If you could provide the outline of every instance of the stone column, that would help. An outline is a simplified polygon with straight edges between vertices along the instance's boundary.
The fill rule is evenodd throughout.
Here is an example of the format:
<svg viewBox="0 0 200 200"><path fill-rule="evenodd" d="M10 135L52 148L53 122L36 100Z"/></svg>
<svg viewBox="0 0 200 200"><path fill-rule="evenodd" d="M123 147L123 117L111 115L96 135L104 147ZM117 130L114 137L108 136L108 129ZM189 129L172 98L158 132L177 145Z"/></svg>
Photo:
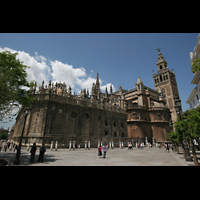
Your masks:
<svg viewBox="0 0 200 200"><path fill-rule="evenodd" d="M85 141L85 150L87 150L87 141Z"/></svg>
<svg viewBox="0 0 200 200"><path fill-rule="evenodd" d="M152 146L155 145L155 141L153 136L152 140L152 144L153 142Z"/></svg>
<svg viewBox="0 0 200 200"><path fill-rule="evenodd" d="M69 150L71 150L71 141L69 141Z"/></svg>
<svg viewBox="0 0 200 200"><path fill-rule="evenodd" d="M112 140L112 147L114 150L114 142Z"/></svg>
<svg viewBox="0 0 200 200"><path fill-rule="evenodd" d="M109 149L111 149L111 140L109 143Z"/></svg>
<svg viewBox="0 0 200 200"><path fill-rule="evenodd" d="M13 142L11 142L9 149L11 152L13 147Z"/></svg>
<svg viewBox="0 0 200 200"><path fill-rule="evenodd" d="M88 150L90 150L90 141L88 141Z"/></svg>
<svg viewBox="0 0 200 200"><path fill-rule="evenodd" d="M75 141L73 141L73 150L75 150Z"/></svg>
<svg viewBox="0 0 200 200"><path fill-rule="evenodd" d="M146 146L148 143L147 136L146 138L145 136L145 140Z"/></svg>
<svg viewBox="0 0 200 200"><path fill-rule="evenodd" d="M123 150L123 141L121 145L122 147Z"/></svg>
<svg viewBox="0 0 200 200"><path fill-rule="evenodd" d="M28 142L27 147L27 151L29 151L30 147L30 142ZM10 146L11 146L11 145L10 144Z"/></svg>
<svg viewBox="0 0 200 200"><path fill-rule="evenodd" d="M53 141L51 141L50 149L52 152L53 148Z"/></svg>
<svg viewBox="0 0 200 200"><path fill-rule="evenodd" d="M55 144L55 151L57 151L58 143L58 141L56 141Z"/></svg>

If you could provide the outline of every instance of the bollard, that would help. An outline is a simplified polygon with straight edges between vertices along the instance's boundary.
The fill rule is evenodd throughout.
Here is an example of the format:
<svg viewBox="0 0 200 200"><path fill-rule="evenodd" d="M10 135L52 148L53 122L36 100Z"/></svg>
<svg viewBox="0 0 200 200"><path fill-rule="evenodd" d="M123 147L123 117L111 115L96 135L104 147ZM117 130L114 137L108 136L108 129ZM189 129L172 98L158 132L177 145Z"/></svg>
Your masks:
<svg viewBox="0 0 200 200"><path fill-rule="evenodd" d="M101 148L103 145L101 140L101 142Z"/></svg>
<svg viewBox="0 0 200 200"><path fill-rule="evenodd" d="M75 150L75 141L73 141L73 150Z"/></svg>
<svg viewBox="0 0 200 200"><path fill-rule="evenodd" d="M28 142L27 147L27 151L29 151L30 147L30 142Z"/></svg>
<svg viewBox="0 0 200 200"><path fill-rule="evenodd" d="M13 147L13 142L11 142L9 149L11 151Z"/></svg>
<svg viewBox="0 0 200 200"><path fill-rule="evenodd" d="M100 141L98 141L98 148L100 145Z"/></svg>
<svg viewBox="0 0 200 200"><path fill-rule="evenodd" d="M55 146L55 151L57 151L58 143L58 141L56 141Z"/></svg>
<svg viewBox="0 0 200 200"><path fill-rule="evenodd" d="M88 150L90 150L90 141L88 141Z"/></svg>
<svg viewBox="0 0 200 200"><path fill-rule="evenodd" d="M121 142L119 142L119 147L121 150Z"/></svg>
<svg viewBox="0 0 200 200"><path fill-rule="evenodd" d="M69 141L69 150L71 150L71 141Z"/></svg>
<svg viewBox="0 0 200 200"><path fill-rule="evenodd" d="M136 143L136 149L137 147L137 141Z"/></svg>
<svg viewBox="0 0 200 200"><path fill-rule="evenodd" d="M109 149L111 149L111 142L109 142Z"/></svg>
<svg viewBox="0 0 200 200"><path fill-rule="evenodd" d="M53 148L53 141L51 141L50 149L52 152Z"/></svg>
<svg viewBox="0 0 200 200"><path fill-rule="evenodd" d="M123 141L121 145L122 147L123 150Z"/></svg>
<svg viewBox="0 0 200 200"><path fill-rule="evenodd" d="M112 140L112 149L114 149L114 142Z"/></svg>
<svg viewBox="0 0 200 200"><path fill-rule="evenodd" d="M87 141L85 141L85 150L87 150Z"/></svg>

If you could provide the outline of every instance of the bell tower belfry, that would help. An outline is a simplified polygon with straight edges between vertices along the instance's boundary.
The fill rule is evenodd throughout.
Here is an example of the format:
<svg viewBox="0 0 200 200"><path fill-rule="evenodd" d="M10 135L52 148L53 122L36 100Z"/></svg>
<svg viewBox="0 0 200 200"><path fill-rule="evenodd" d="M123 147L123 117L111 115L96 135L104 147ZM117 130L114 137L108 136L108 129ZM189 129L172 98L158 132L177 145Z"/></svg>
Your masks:
<svg viewBox="0 0 200 200"><path fill-rule="evenodd" d="M154 86L156 91L160 90L161 89L164 98L171 112L171 117L173 123L176 120L177 116L176 109L175 111L175 106L174 97L176 97L179 99L180 99L177 85L175 74L173 70L172 71L168 69L167 63L159 49L157 49L159 53L158 54L157 65L158 69L157 74L154 74L154 72L153 72ZM181 111L182 113L182 109L181 107Z"/></svg>

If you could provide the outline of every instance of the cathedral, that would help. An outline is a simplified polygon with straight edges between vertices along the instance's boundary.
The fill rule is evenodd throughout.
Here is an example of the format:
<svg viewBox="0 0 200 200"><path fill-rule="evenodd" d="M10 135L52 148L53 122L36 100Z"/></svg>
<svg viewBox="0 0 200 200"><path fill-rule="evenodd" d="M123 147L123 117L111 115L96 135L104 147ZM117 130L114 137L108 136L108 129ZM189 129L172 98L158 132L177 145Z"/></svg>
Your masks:
<svg viewBox="0 0 200 200"><path fill-rule="evenodd" d="M157 64L158 70L157 74L153 74L155 90L145 86L140 76L139 76L134 88L130 90L124 90L120 85L118 91L112 92L112 84L110 87L110 92L106 89L104 94L100 89L99 75L97 74L96 83L93 83L92 88L91 95L89 95L89 91L85 89L80 91L80 95L72 94L71 87L67 88L66 84L59 82L54 85L50 80L48 85L44 86L44 81L37 92L35 87L31 88L32 94L36 97L26 117L24 117L24 113L27 108L23 107L19 110L16 122L11 129L10 140L19 141L23 131L23 138L22 143L34 142L50 144L53 141L58 141L58 146L63 147L69 147L69 142L74 141L83 147L86 141L90 141L90 147L96 147L100 142L108 144L112 142L115 146L119 146L122 141L125 146L129 141L136 142L156 142L160 143L165 142L169 142L168 134L172 129L169 124L172 118L172 123L176 118L174 99L175 95L179 97L176 80L174 72L168 69L167 64L160 50L158 54Z"/></svg>

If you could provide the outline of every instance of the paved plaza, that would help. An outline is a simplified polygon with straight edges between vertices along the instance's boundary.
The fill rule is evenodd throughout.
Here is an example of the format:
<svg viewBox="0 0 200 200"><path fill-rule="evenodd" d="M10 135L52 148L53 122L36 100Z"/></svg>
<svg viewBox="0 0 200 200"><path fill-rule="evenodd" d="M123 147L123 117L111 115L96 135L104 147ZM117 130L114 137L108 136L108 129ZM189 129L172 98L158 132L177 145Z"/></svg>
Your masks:
<svg viewBox="0 0 200 200"><path fill-rule="evenodd" d="M29 162L30 158L30 149L28 152L24 146L21 151L21 166L194 166L194 162L186 162L184 158L183 159L183 154L179 154L165 151L165 147L160 149L155 147L151 148L146 147L142 150L135 147L133 150L129 150L126 148L122 149L116 148L108 150L107 154L106 159L100 158L98 156L97 148L91 148L90 150L80 149L77 150L61 149L51 151L50 149L47 149L45 154L43 163L38 163L37 161L39 154L39 147L37 151L34 164ZM6 159L10 165L14 165L12 163L16 155L17 154L13 152L8 151L6 152L0 152L0 158Z"/></svg>

